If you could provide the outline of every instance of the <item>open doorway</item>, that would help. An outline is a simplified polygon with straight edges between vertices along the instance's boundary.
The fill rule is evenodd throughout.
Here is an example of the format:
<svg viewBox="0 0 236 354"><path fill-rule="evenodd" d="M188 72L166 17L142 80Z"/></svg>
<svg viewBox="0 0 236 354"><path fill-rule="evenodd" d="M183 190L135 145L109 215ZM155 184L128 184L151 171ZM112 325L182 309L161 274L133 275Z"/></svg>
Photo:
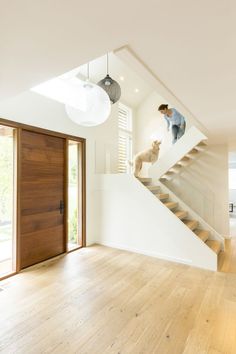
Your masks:
<svg viewBox="0 0 236 354"><path fill-rule="evenodd" d="M10 273L15 271L16 255L16 246L15 244L16 240L15 233L16 229L15 206L16 192L15 181L16 169L15 165L16 133L15 129L7 126L0 125L0 278Z"/></svg>

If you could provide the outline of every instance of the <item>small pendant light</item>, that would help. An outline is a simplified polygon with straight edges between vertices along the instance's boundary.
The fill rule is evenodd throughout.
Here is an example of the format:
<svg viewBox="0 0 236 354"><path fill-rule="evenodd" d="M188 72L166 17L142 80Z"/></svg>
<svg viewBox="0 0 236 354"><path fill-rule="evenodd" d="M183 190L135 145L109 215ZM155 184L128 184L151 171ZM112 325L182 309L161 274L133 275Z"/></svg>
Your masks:
<svg viewBox="0 0 236 354"><path fill-rule="evenodd" d="M98 85L104 89L108 95L112 104L116 103L120 98L121 96L121 89L119 84L109 76L109 69L108 56L108 52L106 57L107 59L107 74L105 78L97 83L97 85Z"/></svg>

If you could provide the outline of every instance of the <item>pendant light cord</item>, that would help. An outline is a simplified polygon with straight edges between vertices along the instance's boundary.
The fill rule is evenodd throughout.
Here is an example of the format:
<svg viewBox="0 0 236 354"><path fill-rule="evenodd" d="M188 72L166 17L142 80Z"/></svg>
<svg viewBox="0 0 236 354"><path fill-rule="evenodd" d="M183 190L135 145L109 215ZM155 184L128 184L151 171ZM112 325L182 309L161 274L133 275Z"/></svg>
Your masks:
<svg viewBox="0 0 236 354"><path fill-rule="evenodd" d="M89 67L89 63L88 61L87 68L87 81L89 81L90 75Z"/></svg>
<svg viewBox="0 0 236 354"><path fill-rule="evenodd" d="M108 56L108 52L107 54L107 75L109 75L109 65Z"/></svg>

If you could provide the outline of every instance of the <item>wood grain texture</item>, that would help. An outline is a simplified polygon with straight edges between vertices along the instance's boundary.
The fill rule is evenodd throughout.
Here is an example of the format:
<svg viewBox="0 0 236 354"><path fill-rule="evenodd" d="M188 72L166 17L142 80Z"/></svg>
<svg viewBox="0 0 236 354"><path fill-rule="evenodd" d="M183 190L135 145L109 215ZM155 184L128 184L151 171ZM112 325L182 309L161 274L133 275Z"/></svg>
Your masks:
<svg viewBox="0 0 236 354"><path fill-rule="evenodd" d="M7 127L15 128L16 136L16 166L16 182L17 188L16 203L17 207L16 214L16 263L14 266L18 273L21 269L21 254L20 256L21 248L21 217L22 213L21 206L21 200L26 199L25 203L29 203L28 197L21 190L23 190L26 183L28 193L32 192L35 196L35 200L39 198L41 193L40 189L37 189L38 181L37 176L34 180L29 178L29 174L25 175L26 182L21 180L22 154L27 157L28 161L34 161L36 157L38 162L43 162L45 157L41 150L41 145L44 145L39 141L37 141L38 146L34 146L34 152L28 144L24 145L26 150L22 151L21 146L21 137L22 131L34 132L48 136L61 138L65 141L69 139L80 143L81 148L80 151L80 164L82 167L80 183L80 189L82 194L82 198L80 206L80 216L82 219L82 233L80 242L82 246L86 246L86 139L79 137L61 133L61 132L46 130L41 128L20 123L6 119L0 117L0 123ZM44 184L44 188L48 190L48 196L54 196L56 189L57 191L62 187L55 185L45 174L43 184ZM34 210L37 214L39 208L44 208L48 206L47 201L40 200L41 205L34 205ZM64 177L64 185L65 193L64 197L65 203L65 211L67 210L67 185L68 181ZM67 237L67 227L65 227L64 248L66 251ZM12 272L3 277L0 277L0 280L7 278L15 274L15 272ZM64 213L64 225L67 225L67 212ZM55 153L53 162L61 159L61 155L56 156ZM64 165L64 175L67 176L67 162ZM65 163L67 160L67 149L64 149L64 155ZM23 214L27 215L30 210L25 209ZM36 140L29 138L29 142L33 143ZM51 206L48 211L54 210L55 206ZM46 157L50 159L50 154ZM24 167L28 168L27 163Z"/></svg>
<svg viewBox="0 0 236 354"><path fill-rule="evenodd" d="M0 292L0 353L9 353L35 354L42 353L115 354L207 354L236 354L236 274L207 271L146 256L100 246L91 246L29 268L17 275L2 282L1 287L5 290Z"/></svg>
<svg viewBox="0 0 236 354"><path fill-rule="evenodd" d="M34 264L59 254L65 252L65 238L64 215L59 213L60 200L64 201L65 187L65 139L25 130L21 131L21 158L20 195L20 208L21 212L20 223L20 264L21 268Z"/></svg>

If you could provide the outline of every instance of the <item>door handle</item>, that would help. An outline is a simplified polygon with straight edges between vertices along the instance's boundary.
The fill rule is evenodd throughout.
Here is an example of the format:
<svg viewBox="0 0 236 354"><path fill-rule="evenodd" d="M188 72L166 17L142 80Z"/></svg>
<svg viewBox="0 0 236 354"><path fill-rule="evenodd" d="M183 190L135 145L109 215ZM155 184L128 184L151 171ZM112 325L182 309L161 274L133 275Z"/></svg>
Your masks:
<svg viewBox="0 0 236 354"><path fill-rule="evenodd" d="M62 200L60 200L60 205L59 210L60 208L60 214L63 214L64 212L64 201Z"/></svg>

